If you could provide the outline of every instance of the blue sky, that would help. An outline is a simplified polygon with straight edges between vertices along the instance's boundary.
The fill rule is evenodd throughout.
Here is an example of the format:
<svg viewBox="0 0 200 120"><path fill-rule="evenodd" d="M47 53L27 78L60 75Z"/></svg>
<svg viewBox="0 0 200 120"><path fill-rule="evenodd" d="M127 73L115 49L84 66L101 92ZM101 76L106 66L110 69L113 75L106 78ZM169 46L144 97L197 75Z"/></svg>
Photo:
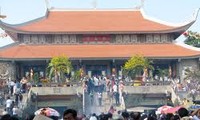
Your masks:
<svg viewBox="0 0 200 120"><path fill-rule="evenodd" d="M154 18L158 19L172 23L180 23L185 22L191 19L192 15L197 8L200 8L200 0L144 0L144 7L143 7L145 14ZM3 21L10 24L17 24L25 22L45 15L45 0L0 0L1 14L7 16L6 18L1 20ZM50 7L60 8L71 9L82 9L84 8L93 9L93 4L95 0L49 0L49 3ZM96 0L97 5L97 9L107 9L105 8L114 9L128 9L133 8L140 4L140 0ZM195 24L193 24L191 28L189 30L195 31L200 33L200 13ZM14 42L8 37L4 38L0 38L0 47ZM3 33L5 31L0 30L0 33Z"/></svg>

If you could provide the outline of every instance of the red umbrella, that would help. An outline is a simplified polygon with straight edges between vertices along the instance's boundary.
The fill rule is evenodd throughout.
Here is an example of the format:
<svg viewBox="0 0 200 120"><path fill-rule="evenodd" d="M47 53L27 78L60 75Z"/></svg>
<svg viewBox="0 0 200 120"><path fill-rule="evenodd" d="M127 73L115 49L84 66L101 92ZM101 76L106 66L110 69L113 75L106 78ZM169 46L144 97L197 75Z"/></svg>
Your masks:
<svg viewBox="0 0 200 120"><path fill-rule="evenodd" d="M169 110L167 109L173 108L173 107L166 105L160 107L156 110L161 113L166 113L163 111Z"/></svg>
<svg viewBox="0 0 200 120"><path fill-rule="evenodd" d="M163 112L165 113L174 113L178 111L182 106L175 106L177 107L173 107L168 109Z"/></svg>

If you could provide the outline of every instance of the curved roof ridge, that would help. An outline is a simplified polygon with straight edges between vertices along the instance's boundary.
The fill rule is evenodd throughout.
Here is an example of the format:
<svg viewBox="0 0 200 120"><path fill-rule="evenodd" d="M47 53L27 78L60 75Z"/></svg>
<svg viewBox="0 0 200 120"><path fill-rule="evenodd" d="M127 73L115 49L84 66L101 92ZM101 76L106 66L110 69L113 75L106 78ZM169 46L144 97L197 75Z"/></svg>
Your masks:
<svg viewBox="0 0 200 120"><path fill-rule="evenodd" d="M32 20L29 20L29 21L17 24L12 24L6 23L0 20L0 24L1 22L0 26L2 24L4 24L6 26L18 27L30 24L36 22L37 22L43 19L47 19L46 18L48 15L48 9L45 13L45 15L41 17L36 18Z"/></svg>
<svg viewBox="0 0 200 120"><path fill-rule="evenodd" d="M196 21L198 16L199 10L200 8L199 8L197 9L196 9L191 18L187 21L180 23L172 23L158 19L150 16L146 15L143 9L140 9L141 12L143 17L145 18L143 19L145 19L156 22L162 24L169 26L175 27L179 27L184 26L191 23Z"/></svg>

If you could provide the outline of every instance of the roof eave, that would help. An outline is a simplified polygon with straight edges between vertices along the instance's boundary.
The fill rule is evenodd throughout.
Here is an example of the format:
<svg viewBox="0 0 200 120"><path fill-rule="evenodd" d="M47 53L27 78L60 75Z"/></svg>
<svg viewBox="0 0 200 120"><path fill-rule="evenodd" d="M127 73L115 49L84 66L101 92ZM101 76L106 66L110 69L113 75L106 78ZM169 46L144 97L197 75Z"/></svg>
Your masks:
<svg viewBox="0 0 200 120"><path fill-rule="evenodd" d="M53 34L51 33L56 34L98 34L96 33L101 34L126 34L131 33L135 34L148 33L171 33L175 32L175 33L179 32L177 33L182 33L188 29L191 25L195 23L196 19L194 20L189 23L182 26L181 26L174 28L164 30L148 31L105 31L107 30L103 31L63 31L65 32L61 31L27 31L21 30L17 28L15 28L11 26L9 26L1 22L0 23L0 27L2 27L5 31L9 31L14 33L29 34Z"/></svg>
<svg viewBox="0 0 200 120"><path fill-rule="evenodd" d="M185 59L191 59L200 58L200 55L192 55L190 56L146 56L146 58L150 59L154 59L154 60L156 59L159 60L157 59L162 60L170 60ZM68 59L73 60L114 60L112 59L119 60L127 60L131 58L129 57L99 57L101 58L95 57L83 57L85 58L81 57L83 58L79 57L81 58L76 57L72 57ZM23 60L30 61L39 61L44 60L48 60L52 59L50 57L46 58L6 58L0 57L0 60L3 61L25 61Z"/></svg>
<svg viewBox="0 0 200 120"><path fill-rule="evenodd" d="M26 31L14 28L12 28L4 27L4 30L14 33L19 34L17 33L24 34L146 34L150 33L148 34L156 33L154 34L161 33L179 33L181 34L189 28L195 21L192 22L184 26L179 27L170 29L163 30L149 31L105 31L107 30L103 31Z"/></svg>

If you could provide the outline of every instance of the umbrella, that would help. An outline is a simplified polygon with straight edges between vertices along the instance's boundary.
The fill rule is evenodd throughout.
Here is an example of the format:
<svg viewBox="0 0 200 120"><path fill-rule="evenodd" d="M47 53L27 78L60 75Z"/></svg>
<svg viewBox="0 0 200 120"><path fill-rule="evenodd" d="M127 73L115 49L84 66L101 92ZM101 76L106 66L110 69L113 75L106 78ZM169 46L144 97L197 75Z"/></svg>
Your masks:
<svg viewBox="0 0 200 120"><path fill-rule="evenodd" d="M59 117L60 116L59 112L52 108L46 107L48 108L40 108L39 110L35 111L35 115L39 115L39 114L47 116L55 116Z"/></svg>
<svg viewBox="0 0 200 120"><path fill-rule="evenodd" d="M163 112L169 109L173 107L166 105L159 107L157 110L158 112L163 113L165 113Z"/></svg>
<svg viewBox="0 0 200 120"><path fill-rule="evenodd" d="M173 107L168 109L163 112L165 113L174 113L178 111L182 106L175 106L177 107Z"/></svg>
<svg viewBox="0 0 200 120"><path fill-rule="evenodd" d="M33 120L52 120L52 119L43 115L39 115L41 114L37 115L36 115Z"/></svg>

